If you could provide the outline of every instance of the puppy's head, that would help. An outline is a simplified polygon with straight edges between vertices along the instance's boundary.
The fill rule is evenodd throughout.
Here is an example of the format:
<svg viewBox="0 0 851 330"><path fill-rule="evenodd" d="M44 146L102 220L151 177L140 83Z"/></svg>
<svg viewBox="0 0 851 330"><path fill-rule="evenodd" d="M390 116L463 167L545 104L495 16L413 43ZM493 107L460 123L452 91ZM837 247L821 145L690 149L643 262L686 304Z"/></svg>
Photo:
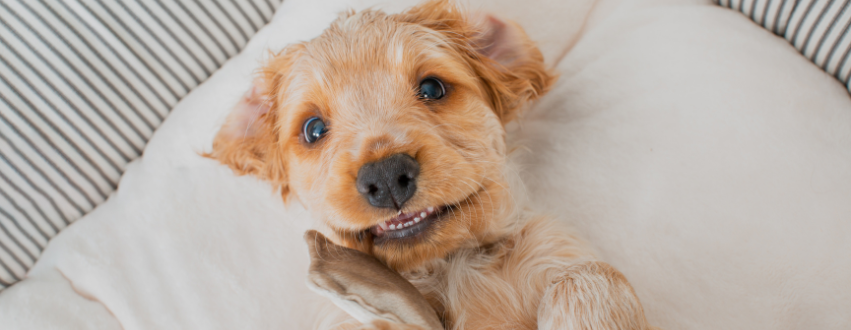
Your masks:
<svg viewBox="0 0 851 330"><path fill-rule="evenodd" d="M317 39L289 46L269 60L259 77L216 136L211 155L238 173L255 175L279 187L285 199L296 198L329 229L329 236L339 244L371 253L398 271L408 269L429 259L442 257L458 247L485 242L498 232L512 203L504 173L505 157L504 124L514 118L527 102L545 93L554 78L544 66L542 55L519 27L488 16L469 16L446 1L430 1L399 14L391 15L376 11L343 14Z"/></svg>

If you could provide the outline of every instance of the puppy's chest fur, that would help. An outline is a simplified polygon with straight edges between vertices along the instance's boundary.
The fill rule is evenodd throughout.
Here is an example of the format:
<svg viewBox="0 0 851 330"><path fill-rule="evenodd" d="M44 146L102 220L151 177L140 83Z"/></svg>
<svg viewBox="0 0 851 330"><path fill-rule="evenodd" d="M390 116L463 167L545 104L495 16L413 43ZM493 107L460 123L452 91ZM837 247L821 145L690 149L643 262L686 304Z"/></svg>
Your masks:
<svg viewBox="0 0 851 330"><path fill-rule="evenodd" d="M538 308L546 290L564 271L568 266L595 258L584 243L559 228L553 220L545 217L535 217L527 220L515 230L493 243L473 248L460 249L444 259L434 261L419 269L402 274L420 290L445 323L447 329L537 329Z"/></svg>

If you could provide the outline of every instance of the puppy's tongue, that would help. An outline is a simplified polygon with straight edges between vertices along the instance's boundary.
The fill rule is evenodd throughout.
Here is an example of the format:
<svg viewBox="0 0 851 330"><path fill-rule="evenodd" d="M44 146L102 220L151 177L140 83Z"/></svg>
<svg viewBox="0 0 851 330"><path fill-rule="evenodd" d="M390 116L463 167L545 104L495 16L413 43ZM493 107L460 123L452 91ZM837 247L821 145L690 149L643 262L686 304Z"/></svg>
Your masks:
<svg viewBox="0 0 851 330"><path fill-rule="evenodd" d="M437 210L433 206L420 211L408 213L403 213L389 220L382 222L377 225L372 227L371 231L374 235L379 236L383 235L387 231L402 229L420 222Z"/></svg>

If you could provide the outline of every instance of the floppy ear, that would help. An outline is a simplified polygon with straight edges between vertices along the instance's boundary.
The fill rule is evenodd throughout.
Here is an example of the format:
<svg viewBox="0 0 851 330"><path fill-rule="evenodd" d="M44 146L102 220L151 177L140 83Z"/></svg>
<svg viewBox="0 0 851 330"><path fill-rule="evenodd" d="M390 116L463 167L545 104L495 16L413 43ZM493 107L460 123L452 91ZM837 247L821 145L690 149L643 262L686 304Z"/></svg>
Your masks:
<svg viewBox="0 0 851 330"><path fill-rule="evenodd" d="M212 152L203 155L229 166L237 175L253 175L272 184L279 189L285 201L289 191L287 181L285 155L285 145L278 135L278 115L277 111L281 111L278 97L285 86L295 52L284 50L269 61L259 77L255 79L251 87L234 107L214 139Z"/></svg>
<svg viewBox="0 0 851 330"><path fill-rule="evenodd" d="M541 52L520 26L513 22L507 22L490 15L477 14L469 18L476 31L472 37L472 42L478 54L488 60L482 60L482 65L477 72L486 85L486 89L493 102L493 109L500 118L504 124L514 119L520 111L530 102L545 94L558 77L546 67Z"/></svg>
<svg viewBox="0 0 851 330"><path fill-rule="evenodd" d="M487 14L464 14L449 0L432 0L419 5L399 15L401 21L420 24L446 36L457 52L465 56L470 66L480 78L494 111L504 124L514 119L517 115L529 102L545 94L558 77L546 67L543 56L537 47L520 26L512 22L507 22Z"/></svg>

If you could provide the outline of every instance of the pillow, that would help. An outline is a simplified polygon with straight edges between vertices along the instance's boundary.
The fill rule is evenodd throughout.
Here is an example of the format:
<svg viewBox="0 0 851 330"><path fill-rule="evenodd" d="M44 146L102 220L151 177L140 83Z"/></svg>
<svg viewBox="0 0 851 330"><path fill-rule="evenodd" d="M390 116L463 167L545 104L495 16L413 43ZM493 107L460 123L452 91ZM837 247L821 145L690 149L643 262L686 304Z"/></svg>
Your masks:
<svg viewBox="0 0 851 330"><path fill-rule="evenodd" d="M49 1L5 0L0 2L0 289L20 280L35 262L50 239L62 229L100 204L115 190L128 163L140 156L149 138L180 99L209 76L248 42L248 38L269 21L280 0L199 1Z"/></svg>
<svg viewBox="0 0 851 330"><path fill-rule="evenodd" d="M816 65L844 83L850 91L849 77L851 73L851 32L851 7L851 0L715 0L719 5L740 11L754 21L778 35L786 39L807 58L813 61Z"/></svg>

